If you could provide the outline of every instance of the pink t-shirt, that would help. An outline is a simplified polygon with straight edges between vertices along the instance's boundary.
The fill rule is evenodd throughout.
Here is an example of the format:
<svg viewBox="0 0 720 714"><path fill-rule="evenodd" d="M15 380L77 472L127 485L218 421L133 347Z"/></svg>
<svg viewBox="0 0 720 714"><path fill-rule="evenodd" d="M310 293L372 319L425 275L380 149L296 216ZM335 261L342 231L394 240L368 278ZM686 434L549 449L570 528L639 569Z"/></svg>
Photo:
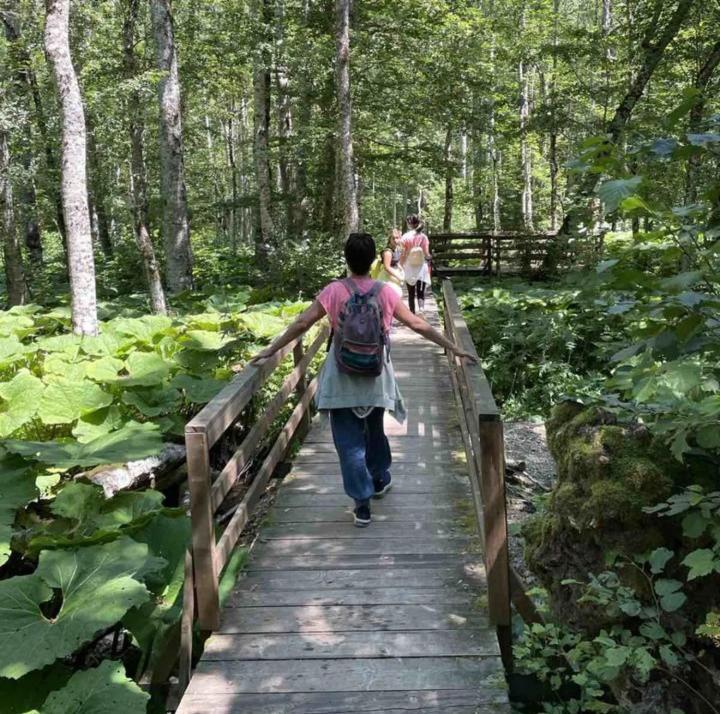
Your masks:
<svg viewBox="0 0 720 714"><path fill-rule="evenodd" d="M338 316L350 296L347 287L340 281L334 281L329 284L319 293L317 298L325 310L329 317L332 328L336 329ZM378 294L378 302L382 308L384 326L386 333L390 330L395 309L400 299L398 293L385 283ZM362 295L370 290L375 281L369 277L352 277Z"/></svg>

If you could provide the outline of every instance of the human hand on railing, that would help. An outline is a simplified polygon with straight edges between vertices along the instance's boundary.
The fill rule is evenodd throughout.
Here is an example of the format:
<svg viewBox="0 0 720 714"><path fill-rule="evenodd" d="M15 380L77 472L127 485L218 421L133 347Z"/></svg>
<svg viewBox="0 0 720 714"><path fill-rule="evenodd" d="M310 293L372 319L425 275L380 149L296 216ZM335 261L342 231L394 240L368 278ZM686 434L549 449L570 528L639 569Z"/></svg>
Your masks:
<svg viewBox="0 0 720 714"><path fill-rule="evenodd" d="M267 359L272 356L276 352L276 348L270 345L259 352L250 359L248 364L253 366L257 366L261 362Z"/></svg>

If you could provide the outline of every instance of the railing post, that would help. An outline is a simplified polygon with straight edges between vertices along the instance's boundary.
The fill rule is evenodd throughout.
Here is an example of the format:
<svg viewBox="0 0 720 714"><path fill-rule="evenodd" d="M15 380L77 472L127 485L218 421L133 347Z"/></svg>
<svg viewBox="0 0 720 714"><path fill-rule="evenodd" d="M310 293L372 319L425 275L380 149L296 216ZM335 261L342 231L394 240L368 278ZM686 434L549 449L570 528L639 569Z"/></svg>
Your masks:
<svg viewBox="0 0 720 714"><path fill-rule="evenodd" d="M211 479L207 438L204 432L185 431L188 472L188 481L191 503L192 538L194 572L196 589L198 622L200 629L211 631L219 628L220 615L218 581L215 560L215 537L211 496Z"/></svg>
<svg viewBox="0 0 720 714"><path fill-rule="evenodd" d="M479 424L480 460L480 483L484 512L483 526L485 533L485 560L488 589L488 606L490 623L496 625L503 661L508 672L512 667L511 602L506 505L505 494L505 476L503 424L499 419L490 421L480 419Z"/></svg>
<svg viewBox="0 0 720 714"><path fill-rule="evenodd" d="M304 414L298 427L298 433L300 438L304 438L310 427L310 408L305 414ZM302 339L300 339L294 347L293 352L294 365L297 366L302 360L305 352ZM308 382L306 375L302 375L299 380L295 390L298 399L301 399L307 387Z"/></svg>

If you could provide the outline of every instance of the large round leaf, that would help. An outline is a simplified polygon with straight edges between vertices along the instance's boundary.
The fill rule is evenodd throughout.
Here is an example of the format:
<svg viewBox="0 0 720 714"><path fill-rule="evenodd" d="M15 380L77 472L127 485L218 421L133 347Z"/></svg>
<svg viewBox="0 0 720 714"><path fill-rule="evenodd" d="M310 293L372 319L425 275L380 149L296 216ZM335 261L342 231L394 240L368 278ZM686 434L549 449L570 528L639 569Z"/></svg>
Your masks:
<svg viewBox="0 0 720 714"><path fill-rule="evenodd" d="M0 462L0 566L6 562L11 552L10 543L12 532L12 527L17 510L36 498L38 494L34 478L28 472L28 466L21 458L5 456Z"/></svg>
<svg viewBox="0 0 720 714"><path fill-rule="evenodd" d="M124 537L107 544L75 550L46 551L42 553L36 573L0 581L0 633L0 676L14 679L53 662L57 658L68 656L93 637L96 632L117 623L127 610L146 601L149 594L141 579L148 570L157 570L165 565L163 559L149 558L147 546ZM46 616L41 607L53 598L53 590L58 590L63 602L53 618Z"/></svg>
<svg viewBox="0 0 720 714"><path fill-rule="evenodd" d="M126 359L126 368L129 376L122 379L122 384L126 386L154 386L162 384L169 373L169 367L165 361L156 352L134 352Z"/></svg>
<svg viewBox="0 0 720 714"><path fill-rule="evenodd" d="M38 414L43 423L49 425L72 423L82 416L108 406L112 403L113 399L111 395L105 392L96 384L88 380L76 381L61 378L48 384L42 396L38 410Z"/></svg>
<svg viewBox="0 0 720 714"><path fill-rule="evenodd" d="M38 408L38 403L45 388L41 380L34 376L28 370L22 369L8 382L0 384L0 397L2 401L0 405L0 438L7 437L34 417Z"/></svg>
<svg viewBox="0 0 720 714"><path fill-rule="evenodd" d="M42 708L42 714L107 714L111 712L126 714L144 714L150 697L137 686L132 680L127 677L122 663L105 660L97 668L78 672L73 675L64 688L50 694Z"/></svg>

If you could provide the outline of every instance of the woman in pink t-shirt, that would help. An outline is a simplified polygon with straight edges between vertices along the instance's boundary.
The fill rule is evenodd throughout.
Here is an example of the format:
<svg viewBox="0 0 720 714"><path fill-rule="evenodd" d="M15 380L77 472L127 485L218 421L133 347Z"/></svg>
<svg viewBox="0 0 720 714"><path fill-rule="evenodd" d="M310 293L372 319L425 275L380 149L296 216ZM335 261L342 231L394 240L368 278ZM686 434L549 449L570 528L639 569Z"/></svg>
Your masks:
<svg viewBox="0 0 720 714"><path fill-rule="evenodd" d="M365 527L371 522L370 498L382 498L391 487L390 467L392 459L389 444L384 432L384 414L387 409L401 422L404 418L404 405L397 385L389 356L383 363L379 376L355 375L338 370L332 345L320 377L317 398L318 409L329 412L334 443L339 457L344 487L347 495L355 501L354 520L356 526ZM364 233L353 233L348 237L344 252L350 275L349 281L335 281L327 285L312 304L270 345L253 358L252 364L268 358L303 334L326 314L333 329L338 328L338 317L351 296L351 288L363 295L375 288L378 305L381 309L385 340L388 340L393 317L424 337L459 356L471 360L475 359L421 318L409 311L395 291L386 284L380 285L369 277L370 268L376 256L376 247L371 235Z"/></svg>

